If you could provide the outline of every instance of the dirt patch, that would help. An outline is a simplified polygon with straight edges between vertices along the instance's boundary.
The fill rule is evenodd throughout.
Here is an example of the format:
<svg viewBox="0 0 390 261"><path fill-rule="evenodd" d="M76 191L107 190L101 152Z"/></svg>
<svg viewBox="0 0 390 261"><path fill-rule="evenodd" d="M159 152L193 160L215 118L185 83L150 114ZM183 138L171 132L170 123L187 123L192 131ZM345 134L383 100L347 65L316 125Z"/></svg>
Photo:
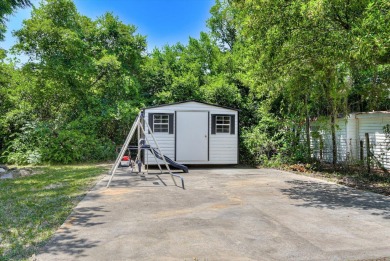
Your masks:
<svg viewBox="0 0 390 261"><path fill-rule="evenodd" d="M155 218L157 219L162 218L169 218L177 216L181 216L196 212L198 212L202 209L198 207L194 207L196 208L190 208L177 210L165 211L161 211L155 214Z"/></svg>
<svg viewBox="0 0 390 261"><path fill-rule="evenodd" d="M108 196L118 196L123 195L130 194L142 191L140 190L138 190L126 188L106 188L108 189L104 189L100 194Z"/></svg>
<svg viewBox="0 0 390 261"><path fill-rule="evenodd" d="M228 202L222 202L215 204L203 204L199 206L191 208L180 209L167 211L161 211L157 213L155 215L157 219L160 218L168 218L178 216L188 215L188 214L207 211L212 210L218 210L227 208L235 206L241 205L244 203L243 202L240 198L236 197L231 197Z"/></svg>
<svg viewBox="0 0 390 261"><path fill-rule="evenodd" d="M230 181L226 183L227 186L233 188L254 187L265 186L263 185L268 185L269 181L265 180L253 179L248 178L246 179L240 180L236 180Z"/></svg>
<svg viewBox="0 0 390 261"><path fill-rule="evenodd" d="M67 220L66 220L64 224L63 224L59 230L62 231L68 229L74 225L72 224L76 221L76 217L72 216Z"/></svg>
<svg viewBox="0 0 390 261"><path fill-rule="evenodd" d="M232 197L234 198L230 198L230 202L227 204L216 204L209 207L209 208L214 209L221 209L228 208L234 206L241 205L243 204L242 200L236 197Z"/></svg>

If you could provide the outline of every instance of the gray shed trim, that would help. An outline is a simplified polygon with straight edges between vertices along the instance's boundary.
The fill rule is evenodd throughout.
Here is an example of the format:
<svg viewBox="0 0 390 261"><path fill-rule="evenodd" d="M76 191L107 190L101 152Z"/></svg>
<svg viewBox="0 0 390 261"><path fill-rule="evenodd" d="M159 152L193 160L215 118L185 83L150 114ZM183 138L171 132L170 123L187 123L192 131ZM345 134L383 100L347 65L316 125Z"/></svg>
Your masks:
<svg viewBox="0 0 390 261"><path fill-rule="evenodd" d="M204 102L202 102L194 100L188 100L186 101L178 102L174 103L166 104L157 105L143 108L142 110L157 108L162 107L174 105L179 104L191 102L194 102L203 104L216 107L232 110L237 111L241 111L238 109L233 108L217 105Z"/></svg>

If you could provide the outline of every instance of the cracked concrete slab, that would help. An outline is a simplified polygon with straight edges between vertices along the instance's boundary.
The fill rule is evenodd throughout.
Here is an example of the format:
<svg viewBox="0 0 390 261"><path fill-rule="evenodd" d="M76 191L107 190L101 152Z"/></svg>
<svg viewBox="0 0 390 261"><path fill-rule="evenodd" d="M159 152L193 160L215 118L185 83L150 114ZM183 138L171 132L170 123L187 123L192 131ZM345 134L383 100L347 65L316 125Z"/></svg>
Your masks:
<svg viewBox="0 0 390 261"><path fill-rule="evenodd" d="M389 260L390 254L390 198L382 195L361 191L308 177L271 169L227 168L223 169L212 168L208 169L191 169L189 174L181 174L185 179L186 191L174 186L168 174L160 176L167 185L166 187L155 175L148 175L144 178L127 172L123 169L114 177L110 188L106 188L108 176L102 179L93 190L89 192L39 255L35 256L37 260L353 260L372 259Z"/></svg>

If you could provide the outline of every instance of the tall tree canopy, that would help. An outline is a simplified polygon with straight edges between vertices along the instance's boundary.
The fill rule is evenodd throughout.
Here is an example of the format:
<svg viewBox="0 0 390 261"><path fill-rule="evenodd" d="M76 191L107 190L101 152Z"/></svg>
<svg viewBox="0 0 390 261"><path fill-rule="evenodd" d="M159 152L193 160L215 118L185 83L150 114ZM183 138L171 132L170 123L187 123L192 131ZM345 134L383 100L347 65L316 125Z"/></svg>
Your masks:
<svg viewBox="0 0 390 261"><path fill-rule="evenodd" d="M31 6L31 4L30 0L4 0L0 1L0 41L4 40L4 34L6 30L6 28L7 16L8 16L15 12L17 8L22 8L26 7Z"/></svg>
<svg viewBox="0 0 390 261"><path fill-rule="evenodd" d="M94 21L78 13L73 2L69 0L46 0L32 12L31 18L24 21L21 29L15 32L18 42L14 47L14 51L26 54L30 59L21 69L16 69L14 75L21 75L22 79L15 82L16 89L7 91L21 102L1 117L9 136L15 131L14 139L7 146L6 154L9 161L33 162L38 160L66 162L103 158L113 154L112 142L121 137L118 133L126 132L126 126L130 125L142 102L139 98L139 71L144 59L142 55L146 47L145 37L137 34L134 26L122 24L117 17L110 13L105 14ZM27 145L19 146L26 139L32 139ZM16 125L16 117L23 117L22 121Z"/></svg>
<svg viewBox="0 0 390 261"><path fill-rule="evenodd" d="M352 111L385 110L390 109L389 92L389 27L385 25L389 20L389 1L361 0L357 1L321 0L268 1L258 0L239 1L235 0L221 0L212 8L213 16L209 21L215 37L230 48L235 56L235 68L240 67L239 79L246 85L250 86L251 92L262 101L258 111L260 115L259 128L254 127L253 131L268 133L269 117L276 119L274 123L280 130L292 128L298 130L303 128L303 123L306 122L307 155L310 155L309 121L311 117L330 116L333 141L334 155L337 154L335 140L335 117L341 113L347 113ZM281 131L271 131L265 140L271 140L275 137L280 140ZM232 47L227 39L235 39ZM230 32L234 32L234 38L228 36ZM277 122L282 119L283 125ZM266 123L262 126L262 118ZM295 138L299 138L298 132Z"/></svg>
<svg viewBox="0 0 390 261"><path fill-rule="evenodd" d="M157 48L147 55L145 36L137 34L135 26L122 23L113 13L107 13L93 20L79 13L71 0L44 0L32 13L30 18L24 21L22 28L14 33L18 40L12 50L27 55L29 61L19 68L3 60L0 64L0 135L0 150L5 161L21 163L52 162L65 162L108 159L112 157L114 144L120 143L139 109L145 106L194 99L240 109L241 155L245 162L257 163L275 159L285 161L310 159L310 123L312 118L325 118L333 137L333 152L336 156L336 117L353 111L390 110L389 66L390 16L390 3L386 0L361 0L353 1L331 0L244 0L216 0L210 11L211 17L206 22L211 32L201 32L198 38L189 37L188 42ZM0 24L14 8L27 6L29 1L2 1L9 7L0 9ZM302 136L306 143L302 148Z"/></svg>

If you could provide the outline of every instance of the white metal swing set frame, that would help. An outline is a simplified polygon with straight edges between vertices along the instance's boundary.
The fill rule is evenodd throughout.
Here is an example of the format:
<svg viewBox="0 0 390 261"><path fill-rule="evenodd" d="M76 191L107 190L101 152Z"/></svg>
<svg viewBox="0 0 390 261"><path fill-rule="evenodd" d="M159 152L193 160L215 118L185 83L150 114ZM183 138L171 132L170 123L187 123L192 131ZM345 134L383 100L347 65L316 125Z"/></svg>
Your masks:
<svg viewBox="0 0 390 261"><path fill-rule="evenodd" d="M147 145L151 146L151 145L147 136L144 129L143 124L147 127L150 133L149 134L152 138L157 150L162 157L163 162L167 170L170 175L175 186L177 186L177 184L174 177L177 177L181 179L182 187L184 190L184 179L179 175L173 174L170 167L166 160L164 155L161 150L147 121L144 121L144 115L142 111L137 117L133 124L127 137L120 151L116 160L109 173L110 177L106 187L109 187L114 176L118 168L125 153L129 146L130 142L134 135L137 130L138 136L137 148L137 152L136 163L137 161L141 162L141 149L142 151L141 142L141 131L145 139ZM160 170L161 174L163 173L162 167L157 158L155 154L153 149L150 150ZM132 173L134 167L132 165ZM162 183L166 186L164 182Z"/></svg>

